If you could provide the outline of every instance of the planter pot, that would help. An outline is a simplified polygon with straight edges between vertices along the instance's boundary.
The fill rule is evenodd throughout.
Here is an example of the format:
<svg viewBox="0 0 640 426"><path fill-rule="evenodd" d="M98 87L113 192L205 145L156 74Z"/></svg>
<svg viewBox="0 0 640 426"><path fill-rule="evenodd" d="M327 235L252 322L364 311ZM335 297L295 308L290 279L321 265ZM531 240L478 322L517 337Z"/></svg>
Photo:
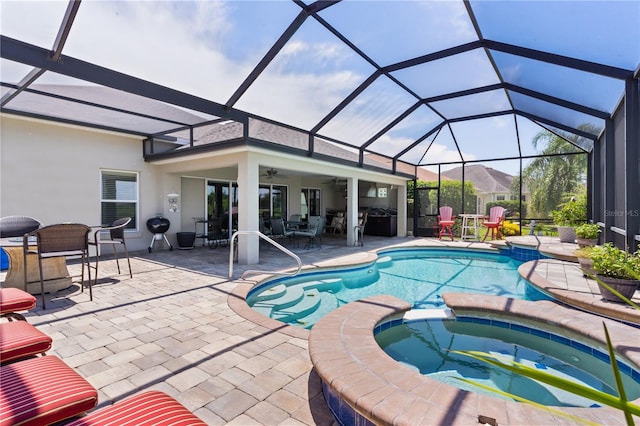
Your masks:
<svg viewBox="0 0 640 426"><path fill-rule="evenodd" d="M589 258L578 257L578 261L583 272L583 276L585 277L589 277L595 275L595 271L592 270L593 260Z"/></svg>
<svg viewBox="0 0 640 426"><path fill-rule="evenodd" d="M557 227L559 235L560 241L561 242L570 243L574 243L576 239L575 229L573 227L565 226L559 226Z"/></svg>
<svg viewBox="0 0 640 426"><path fill-rule="evenodd" d="M632 298L635 292L640 286L640 280L622 279L608 277L606 276L596 275L596 277L604 282L628 299ZM624 303L624 301L611 292L598 281L598 286L603 299L612 302Z"/></svg>
<svg viewBox="0 0 640 426"><path fill-rule="evenodd" d="M597 243L597 239L591 239L576 237L576 242L579 246L580 247L592 247L596 245Z"/></svg>
<svg viewBox="0 0 640 426"><path fill-rule="evenodd" d="M194 248L195 238L195 232L178 232L176 235L179 248L182 249L190 249Z"/></svg>

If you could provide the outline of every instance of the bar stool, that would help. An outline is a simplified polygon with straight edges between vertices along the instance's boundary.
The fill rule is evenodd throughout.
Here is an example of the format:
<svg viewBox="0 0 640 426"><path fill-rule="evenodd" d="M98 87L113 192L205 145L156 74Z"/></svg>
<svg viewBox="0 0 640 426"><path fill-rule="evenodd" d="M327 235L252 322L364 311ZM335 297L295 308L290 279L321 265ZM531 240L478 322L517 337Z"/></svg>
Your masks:
<svg viewBox="0 0 640 426"><path fill-rule="evenodd" d="M451 227L455 224L455 216L452 215L452 207L446 206L442 206L439 210L440 214L438 216L438 225L440 226L439 239L442 239L443 236L449 236L453 242L454 239L453 233Z"/></svg>

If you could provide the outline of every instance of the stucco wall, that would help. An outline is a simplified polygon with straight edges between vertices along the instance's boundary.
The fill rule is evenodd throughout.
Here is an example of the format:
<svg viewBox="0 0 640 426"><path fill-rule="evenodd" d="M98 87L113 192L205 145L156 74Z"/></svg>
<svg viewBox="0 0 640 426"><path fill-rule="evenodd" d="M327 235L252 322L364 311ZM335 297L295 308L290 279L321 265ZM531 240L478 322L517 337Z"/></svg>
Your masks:
<svg viewBox="0 0 640 426"><path fill-rule="evenodd" d="M0 216L23 215L34 217L45 225L63 222L76 222L92 225L100 225L100 169L111 169L138 172L140 195L138 232L128 235L128 245L133 251L148 247L151 236L146 229L145 220L163 209L163 181L158 175L157 167L144 163L140 139L104 132L90 131L70 126L54 125L34 120L21 119L3 115L0 119L1 136L0 151Z"/></svg>

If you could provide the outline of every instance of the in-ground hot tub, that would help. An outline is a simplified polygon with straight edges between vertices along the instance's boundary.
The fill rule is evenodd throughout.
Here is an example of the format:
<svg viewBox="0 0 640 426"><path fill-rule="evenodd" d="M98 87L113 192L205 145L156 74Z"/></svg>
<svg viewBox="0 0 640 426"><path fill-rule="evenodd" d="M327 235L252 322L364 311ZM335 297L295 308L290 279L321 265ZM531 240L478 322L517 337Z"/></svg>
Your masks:
<svg viewBox="0 0 640 426"><path fill-rule="evenodd" d="M380 348L374 337L374 330L381 325L411 317L409 304L394 297L382 295L350 303L332 312L320 320L310 332L309 349L314 367L322 381L325 399L336 417L344 424L474 424L481 417L505 425L561 423L567 420L525 404L465 391L422 375L392 359ZM635 371L631 377L637 381L640 368L640 354L637 350L637 328L582 312L569 309L548 301L533 302L493 296L457 293L448 293L443 296L447 305L459 316L529 323L532 328L579 340L601 348L606 346L602 322L606 323L617 352L623 362ZM623 422L622 412L609 407L590 408L576 407L562 407L562 412L573 415L601 424Z"/></svg>

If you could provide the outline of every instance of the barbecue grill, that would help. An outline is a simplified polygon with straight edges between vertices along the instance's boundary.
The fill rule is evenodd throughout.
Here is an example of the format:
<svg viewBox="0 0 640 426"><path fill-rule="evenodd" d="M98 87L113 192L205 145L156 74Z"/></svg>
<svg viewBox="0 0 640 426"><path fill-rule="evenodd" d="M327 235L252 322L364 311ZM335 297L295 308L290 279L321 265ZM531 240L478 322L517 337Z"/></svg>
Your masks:
<svg viewBox="0 0 640 426"><path fill-rule="evenodd" d="M146 225L149 231L154 234L148 248L149 253L152 252L156 241L164 241L169 248L169 251L173 249L172 245L169 242L165 234L169 229L170 225L170 221L166 218L161 216L157 216L147 220Z"/></svg>

